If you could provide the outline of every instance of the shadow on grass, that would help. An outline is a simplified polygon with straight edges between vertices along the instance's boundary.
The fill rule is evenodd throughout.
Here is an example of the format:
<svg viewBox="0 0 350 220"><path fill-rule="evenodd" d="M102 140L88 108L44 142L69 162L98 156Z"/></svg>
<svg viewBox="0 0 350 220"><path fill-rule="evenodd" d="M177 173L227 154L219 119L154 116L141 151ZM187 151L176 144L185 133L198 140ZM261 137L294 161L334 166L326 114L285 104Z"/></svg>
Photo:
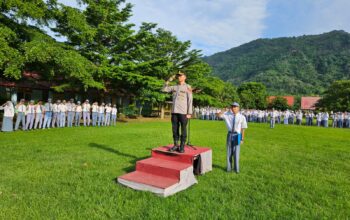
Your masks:
<svg viewBox="0 0 350 220"><path fill-rule="evenodd" d="M127 167L121 169L126 172L130 172L135 170L135 166L137 161L148 158L149 156L142 157L138 157L134 155L128 154L112 148L108 146L100 144L94 143L89 143L89 147L100 149L108 152L113 153L119 156L124 157L130 158L132 159L128 162L135 165Z"/></svg>
<svg viewBox="0 0 350 220"><path fill-rule="evenodd" d="M212 168L219 169L220 169L226 172L226 168L222 166L215 164L211 165L214 167Z"/></svg>

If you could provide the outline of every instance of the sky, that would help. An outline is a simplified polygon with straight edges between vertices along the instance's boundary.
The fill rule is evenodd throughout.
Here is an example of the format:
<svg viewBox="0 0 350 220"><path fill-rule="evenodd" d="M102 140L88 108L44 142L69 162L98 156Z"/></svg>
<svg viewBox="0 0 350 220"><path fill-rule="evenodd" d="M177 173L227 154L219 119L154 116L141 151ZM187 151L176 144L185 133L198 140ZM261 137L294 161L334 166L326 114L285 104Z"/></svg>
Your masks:
<svg viewBox="0 0 350 220"><path fill-rule="evenodd" d="M342 30L350 32L350 0L126 0L134 5L133 14L130 21L138 26L143 22L148 22L157 23L159 27L169 30L181 40L190 40L192 43L192 48L202 50L203 55L209 55L230 49L259 38L267 38L286 37L325 33L334 30ZM77 6L74 0L58 0L61 2L71 6Z"/></svg>

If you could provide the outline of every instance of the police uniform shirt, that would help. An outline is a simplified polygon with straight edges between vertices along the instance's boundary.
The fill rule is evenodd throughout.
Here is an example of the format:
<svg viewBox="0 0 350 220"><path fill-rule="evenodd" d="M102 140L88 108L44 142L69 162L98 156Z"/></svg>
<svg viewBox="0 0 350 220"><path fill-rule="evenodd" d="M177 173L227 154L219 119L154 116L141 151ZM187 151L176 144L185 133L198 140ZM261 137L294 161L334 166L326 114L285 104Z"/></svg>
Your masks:
<svg viewBox="0 0 350 220"><path fill-rule="evenodd" d="M232 131L233 119L235 119L234 131L238 133L241 133L241 129L245 129L248 128L245 116L244 117L241 113L237 113L235 116L232 111L227 111L220 117L224 119L226 126L228 130L228 131Z"/></svg>
<svg viewBox="0 0 350 220"><path fill-rule="evenodd" d="M192 107L193 109L192 102L193 102L192 91L191 86L185 83L181 85L169 86L166 83L161 91L166 92L172 92L173 99L172 112L172 113L185 114L192 114Z"/></svg>

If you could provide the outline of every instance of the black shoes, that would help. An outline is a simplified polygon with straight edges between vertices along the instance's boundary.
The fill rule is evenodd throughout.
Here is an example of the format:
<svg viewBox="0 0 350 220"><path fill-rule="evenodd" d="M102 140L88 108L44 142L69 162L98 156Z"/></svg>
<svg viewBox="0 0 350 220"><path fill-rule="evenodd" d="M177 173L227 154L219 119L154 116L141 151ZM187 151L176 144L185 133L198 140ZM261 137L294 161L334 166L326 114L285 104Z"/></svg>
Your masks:
<svg viewBox="0 0 350 220"><path fill-rule="evenodd" d="M185 143L183 142L181 142L179 149L179 153L184 153L185 151L184 152L184 147Z"/></svg>
<svg viewBox="0 0 350 220"><path fill-rule="evenodd" d="M184 145L186 144L182 143L181 142L180 146L179 146L175 144L174 145L174 146L169 149L169 153L170 152L178 151L180 153L184 153L185 152L184 148L185 146Z"/></svg>
<svg viewBox="0 0 350 220"><path fill-rule="evenodd" d="M177 141L174 141L174 146L169 149L169 153L170 152L178 151L179 149L179 147Z"/></svg>

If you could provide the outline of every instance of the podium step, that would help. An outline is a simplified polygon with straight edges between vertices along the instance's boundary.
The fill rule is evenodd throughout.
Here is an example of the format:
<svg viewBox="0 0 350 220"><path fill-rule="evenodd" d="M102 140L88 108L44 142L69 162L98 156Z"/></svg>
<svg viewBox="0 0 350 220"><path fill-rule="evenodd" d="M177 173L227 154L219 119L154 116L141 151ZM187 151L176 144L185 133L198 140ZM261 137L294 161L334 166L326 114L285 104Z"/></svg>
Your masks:
<svg viewBox="0 0 350 220"><path fill-rule="evenodd" d="M149 158L137 162L136 165L136 171L138 171L156 175L159 176L180 180L180 171L186 169L191 166L191 164L178 162L177 161L158 159L160 158Z"/></svg>
<svg viewBox="0 0 350 220"><path fill-rule="evenodd" d="M131 182L143 184L155 187L156 188L165 189L173 185L178 183L178 180L174 178L169 178L156 175L139 171L136 171L129 173L122 176L118 178L119 182L119 179L124 180Z"/></svg>
<svg viewBox="0 0 350 220"><path fill-rule="evenodd" d="M193 163L201 154L201 164L202 174L211 170L212 166L211 158L212 153L210 148L194 147L186 146L184 153L173 152L169 152L170 145L152 149L152 157L137 162L135 171L121 176L117 179L119 183L128 187L138 190L149 191L164 197L171 195L186 189L197 182L193 172Z"/></svg>

